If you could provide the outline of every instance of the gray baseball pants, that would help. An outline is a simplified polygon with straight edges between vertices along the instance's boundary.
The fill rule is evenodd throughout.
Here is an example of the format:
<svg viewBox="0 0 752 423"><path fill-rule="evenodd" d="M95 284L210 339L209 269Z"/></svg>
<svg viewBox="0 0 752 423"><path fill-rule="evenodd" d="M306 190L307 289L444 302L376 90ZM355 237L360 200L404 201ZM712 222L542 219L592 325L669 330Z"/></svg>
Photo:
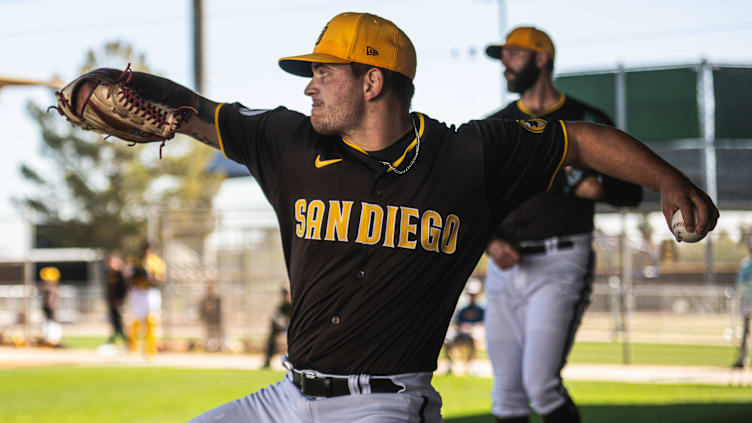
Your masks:
<svg viewBox="0 0 752 423"><path fill-rule="evenodd" d="M318 398L305 395L293 384L291 370L282 381L249 395L223 405L204 413L193 419L188 423L239 423L243 422L266 423L320 423L337 422L360 423L419 422L442 422L441 409L441 399L438 393L431 385L432 373L412 373L389 376L391 380L398 385L402 385L406 388L398 393L354 393L349 395L326 398ZM350 385L356 390L358 383Z"/></svg>
<svg viewBox="0 0 752 423"><path fill-rule="evenodd" d="M591 235L568 237L575 245L565 250L557 250L555 240L546 240L546 253L525 255L521 263L507 270L502 270L489 260L486 281L487 306L485 320L488 355L493 365L494 377L492 396L492 414L499 417L528 416L531 407L541 415L550 413L565 402L568 396L560 375L585 309L589 303L592 279L592 260Z"/></svg>

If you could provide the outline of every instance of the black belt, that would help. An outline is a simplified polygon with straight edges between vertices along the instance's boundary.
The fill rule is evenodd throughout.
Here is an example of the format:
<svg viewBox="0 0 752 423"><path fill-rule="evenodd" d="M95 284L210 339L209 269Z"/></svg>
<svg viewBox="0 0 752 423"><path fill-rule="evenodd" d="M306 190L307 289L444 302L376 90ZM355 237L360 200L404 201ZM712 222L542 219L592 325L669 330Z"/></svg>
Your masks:
<svg viewBox="0 0 752 423"><path fill-rule="evenodd" d="M297 371L292 371L293 379L293 384L300 389L303 394L316 397L333 397L351 395L348 379L344 378L328 377L321 377ZM397 393L405 388L396 384L389 379L380 379L370 378L369 383L371 393Z"/></svg>
<svg viewBox="0 0 752 423"><path fill-rule="evenodd" d="M533 245L526 245L523 241L518 248L518 252L522 255L539 254L546 252L546 248L545 244ZM557 240L555 245L557 249L562 250L570 249L574 247L574 242L570 240Z"/></svg>

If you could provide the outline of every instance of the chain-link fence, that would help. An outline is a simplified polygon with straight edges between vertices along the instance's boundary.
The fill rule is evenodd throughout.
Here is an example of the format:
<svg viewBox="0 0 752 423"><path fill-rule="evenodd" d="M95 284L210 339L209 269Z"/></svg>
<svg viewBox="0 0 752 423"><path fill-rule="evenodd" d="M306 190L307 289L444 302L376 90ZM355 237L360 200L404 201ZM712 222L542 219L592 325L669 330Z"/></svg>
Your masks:
<svg viewBox="0 0 752 423"><path fill-rule="evenodd" d="M597 268L590 305L578 338L593 340L619 340L639 342L717 344L735 343L741 321L736 286L739 263L749 253L746 246L752 227L752 215L748 212L722 212L724 223L704 241L693 244L676 242L666 228L661 213L598 216L595 221L601 225L616 224L618 235L607 235L598 229L593 243L597 258Z"/></svg>
<svg viewBox="0 0 752 423"><path fill-rule="evenodd" d="M696 244L676 243L666 228L661 213L600 214L596 216L596 234L594 241L597 263L591 302L578 335L580 340L713 344L736 344L741 322L735 288L739 262L749 253L744 245L752 232L752 212L724 212L721 226L706 240ZM167 265L166 279L162 291L163 298L161 336L178 344L203 340L206 326L198 307L212 284L221 298L221 323L227 348L260 351L270 330L272 316L282 300L281 289L289 286L275 217L270 209L220 212L210 211L154 212L150 224L150 235ZM4 279L0 283L0 332L10 333L26 326L35 334L42 319L40 300L35 284L24 284L24 262L2 262ZM107 315L101 271L97 271L86 281L61 281L57 318L63 323L80 328L90 326L106 330ZM483 278L485 272L485 257L476 268L475 277Z"/></svg>
<svg viewBox="0 0 752 423"><path fill-rule="evenodd" d="M212 288L220 296L221 312L219 317L227 348L258 351L268 333L271 319L282 298L280 292L288 286L279 233L275 225L276 220L267 208L234 212L193 211L160 213L155 216L159 244L167 266L166 280L163 289L163 335L168 338L203 338L202 326L206 326L200 308L201 301Z"/></svg>
<svg viewBox="0 0 752 423"><path fill-rule="evenodd" d="M581 338L604 341L621 339L648 342L673 342L719 344L731 342L731 330L740 323L735 288L738 263L748 253L744 245L752 230L752 212L723 213L727 223L705 241L696 244L676 243L666 228L661 213L599 214L594 247L598 258L591 302L582 327ZM165 302L164 310L165 334L173 336L185 335L179 330L200 326L196 306L209 283L216 282L223 300L223 321L228 335L258 344L267 333L271 316L280 299L279 289L287 284L278 231L273 225L253 224L260 211L245 211L211 216L215 226L206 237L185 236L192 232L187 222L198 222L206 220L195 213L185 213L178 216L164 216L161 224L165 257L168 264L168 279L164 290ZM485 267L483 260L474 274L483 278Z"/></svg>

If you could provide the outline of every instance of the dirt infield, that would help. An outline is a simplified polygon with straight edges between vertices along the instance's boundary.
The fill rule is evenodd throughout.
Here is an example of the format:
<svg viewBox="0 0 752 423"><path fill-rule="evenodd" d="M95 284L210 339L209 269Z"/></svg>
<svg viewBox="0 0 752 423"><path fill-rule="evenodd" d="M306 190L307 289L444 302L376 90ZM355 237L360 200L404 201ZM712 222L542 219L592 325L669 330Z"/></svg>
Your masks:
<svg viewBox="0 0 752 423"><path fill-rule="evenodd" d="M224 369L255 370L262 366L262 357L258 355L232 354L183 353L161 353L148 358L140 354L133 354L115 350L103 350L99 351L74 349L27 348L0 347L0 368L10 368L48 366L121 366ZM752 375L749 369L741 370L732 370L727 368L706 366L615 365L604 364L568 364L562 373L566 380L614 381L636 383L676 384L747 385L752 384ZM471 374L487 378L492 375L490 362L479 360L473 363ZM436 374L444 374L447 369L447 362L441 360ZM284 370L280 363L273 363L273 369Z"/></svg>

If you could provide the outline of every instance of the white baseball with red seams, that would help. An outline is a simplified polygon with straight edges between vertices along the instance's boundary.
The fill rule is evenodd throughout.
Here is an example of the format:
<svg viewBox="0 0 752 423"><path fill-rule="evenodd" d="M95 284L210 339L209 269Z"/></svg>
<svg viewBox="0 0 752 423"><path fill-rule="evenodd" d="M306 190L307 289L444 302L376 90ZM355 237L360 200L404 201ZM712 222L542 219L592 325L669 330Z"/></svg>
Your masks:
<svg viewBox="0 0 752 423"><path fill-rule="evenodd" d="M683 216L681 210L677 210L674 214L672 218L672 222L671 227L672 231L679 241L682 241L692 243L697 242L704 238L707 232L708 231L704 231L700 233L687 231L685 228ZM697 215L695 211L695 224L697 224Z"/></svg>

